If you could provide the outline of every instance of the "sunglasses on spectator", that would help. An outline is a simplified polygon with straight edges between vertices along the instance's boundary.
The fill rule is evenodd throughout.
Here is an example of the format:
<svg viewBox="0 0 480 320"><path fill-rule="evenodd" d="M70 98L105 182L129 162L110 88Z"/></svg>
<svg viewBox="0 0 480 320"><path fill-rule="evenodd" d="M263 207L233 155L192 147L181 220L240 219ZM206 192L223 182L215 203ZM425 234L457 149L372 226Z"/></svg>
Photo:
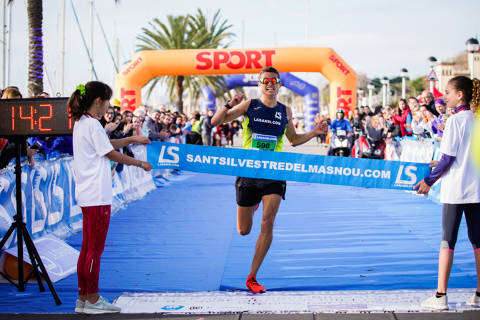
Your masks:
<svg viewBox="0 0 480 320"><path fill-rule="evenodd" d="M280 81L280 79L275 77L273 78L266 78L260 79L260 83L265 84L263 85L267 85L270 82L274 85L278 84Z"/></svg>

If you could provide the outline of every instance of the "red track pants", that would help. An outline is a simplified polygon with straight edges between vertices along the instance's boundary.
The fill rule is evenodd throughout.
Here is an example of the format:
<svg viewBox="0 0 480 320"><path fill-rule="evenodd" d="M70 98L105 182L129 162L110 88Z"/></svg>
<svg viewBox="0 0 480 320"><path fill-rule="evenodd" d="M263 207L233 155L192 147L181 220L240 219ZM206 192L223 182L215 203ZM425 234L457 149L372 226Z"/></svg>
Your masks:
<svg viewBox="0 0 480 320"><path fill-rule="evenodd" d="M98 285L99 281L100 265L101 255L104 250L105 242L109 226L111 208L110 204L101 206L82 207L83 221L83 238L82 245L77 265L78 286L79 294L82 295L98 293L99 289Z"/></svg>

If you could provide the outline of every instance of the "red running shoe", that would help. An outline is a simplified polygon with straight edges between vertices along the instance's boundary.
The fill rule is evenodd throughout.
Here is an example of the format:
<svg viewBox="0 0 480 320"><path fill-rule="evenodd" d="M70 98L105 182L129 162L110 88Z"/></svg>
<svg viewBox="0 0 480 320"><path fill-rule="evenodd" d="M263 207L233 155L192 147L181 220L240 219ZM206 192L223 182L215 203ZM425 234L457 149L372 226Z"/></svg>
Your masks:
<svg viewBox="0 0 480 320"><path fill-rule="evenodd" d="M250 290L255 293L263 293L265 292L265 288L257 282L256 277L252 275L248 277L246 283L246 287Z"/></svg>

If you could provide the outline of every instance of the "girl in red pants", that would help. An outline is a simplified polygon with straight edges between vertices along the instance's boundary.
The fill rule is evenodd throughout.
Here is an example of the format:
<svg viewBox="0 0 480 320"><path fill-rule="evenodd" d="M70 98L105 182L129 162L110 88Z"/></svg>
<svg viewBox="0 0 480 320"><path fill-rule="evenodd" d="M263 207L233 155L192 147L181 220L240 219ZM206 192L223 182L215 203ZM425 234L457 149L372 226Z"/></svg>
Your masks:
<svg viewBox="0 0 480 320"><path fill-rule="evenodd" d="M120 312L120 308L116 307L100 296L98 287L100 266L100 258L104 248L110 217L112 198L112 184L110 160L128 165L135 165L147 171L152 169L151 164L125 155L115 150L133 143L150 143L146 137L136 136L110 141L104 129L99 121L107 110L112 93L111 87L101 82L93 81L83 85L78 85L68 101L71 115L75 122L73 132L74 174L76 199L82 210L83 218L83 237L82 246L77 266L79 297L76 303L75 312L92 314Z"/></svg>

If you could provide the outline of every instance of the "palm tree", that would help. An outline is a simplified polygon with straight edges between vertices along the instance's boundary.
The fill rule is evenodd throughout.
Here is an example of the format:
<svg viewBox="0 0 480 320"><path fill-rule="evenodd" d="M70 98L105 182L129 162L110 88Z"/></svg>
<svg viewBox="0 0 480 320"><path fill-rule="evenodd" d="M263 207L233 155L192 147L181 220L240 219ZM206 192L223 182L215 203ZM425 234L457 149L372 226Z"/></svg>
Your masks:
<svg viewBox="0 0 480 320"><path fill-rule="evenodd" d="M229 47L230 43L224 44L223 45L223 41L227 40L234 36L234 34L226 31L233 26L228 24L227 20L220 21L221 19L219 9L214 15L211 24L208 24L208 21L205 16L206 15L198 8L195 16L190 15L191 21L193 25L195 30L206 30L206 32L197 36L200 36L194 39L196 48L218 48L220 47L225 48Z"/></svg>
<svg viewBox="0 0 480 320"><path fill-rule="evenodd" d="M28 95L33 96L40 94L43 90L43 45L42 41L43 35L42 27L43 15L43 9L42 0L28 0L27 10L29 29L29 60L28 83Z"/></svg>
<svg viewBox="0 0 480 320"><path fill-rule="evenodd" d="M28 95L33 96L40 94L43 90L43 33L42 29L43 17L43 5L42 0L28 0L27 10L29 29L29 61L28 84ZM120 0L114 0L115 4L119 4ZM8 3L13 2L13 0L8 0Z"/></svg>
<svg viewBox="0 0 480 320"><path fill-rule="evenodd" d="M199 8L194 16L190 15L182 16L176 16L168 15L166 24L162 22L157 18L149 23L150 28L142 28L143 33L136 38L141 42L137 46L137 50L193 49L227 47L229 44L223 43L235 34L226 31L233 26L228 24L226 20L221 21L220 10L216 12L210 24L204 13ZM148 97L158 83L166 84L169 92L170 101L174 101L179 112L183 112L183 92L187 90L193 102L200 96L202 88L209 85L217 94L223 93L226 89L224 80L222 76L181 76L165 76L153 78L149 83L150 86L146 93Z"/></svg>

